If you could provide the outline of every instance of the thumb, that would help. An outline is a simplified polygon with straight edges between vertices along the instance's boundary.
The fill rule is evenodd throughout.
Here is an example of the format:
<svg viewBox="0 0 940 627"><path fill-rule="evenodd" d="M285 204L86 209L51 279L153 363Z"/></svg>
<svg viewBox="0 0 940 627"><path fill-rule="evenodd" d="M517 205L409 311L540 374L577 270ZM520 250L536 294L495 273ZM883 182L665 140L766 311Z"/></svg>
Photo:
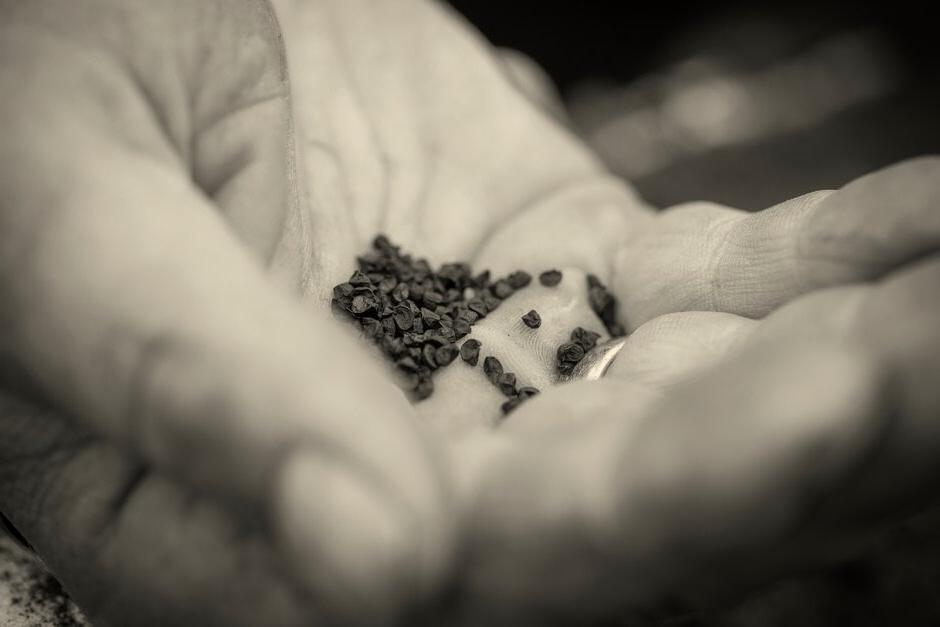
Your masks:
<svg viewBox="0 0 940 627"><path fill-rule="evenodd" d="M268 520L284 555L293 559L298 572L313 588L336 585L376 604L394 604L428 589L448 560L449 532L445 487L433 448L414 422L407 400L328 321L317 319L272 284L203 191L195 187L178 155L167 148L164 130L136 79L120 65L101 62L100 50L82 48L62 58L59 41L48 41L11 19L0 27L0 46L21 52L0 55L0 85L30 84L30 90L5 90L0 117L11 122L0 148L0 302L4 333L0 337L1 370L85 427L132 452L159 473L250 505ZM50 54L65 63L45 63ZM367 612L369 602L354 609Z"/></svg>

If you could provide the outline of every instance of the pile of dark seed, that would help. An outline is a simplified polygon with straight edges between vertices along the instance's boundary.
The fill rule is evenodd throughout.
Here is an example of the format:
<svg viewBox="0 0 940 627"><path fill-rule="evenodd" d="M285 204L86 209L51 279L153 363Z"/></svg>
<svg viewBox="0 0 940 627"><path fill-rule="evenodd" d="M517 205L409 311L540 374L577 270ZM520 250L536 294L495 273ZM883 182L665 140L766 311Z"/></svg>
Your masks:
<svg viewBox="0 0 940 627"><path fill-rule="evenodd" d="M501 407L504 414L508 414L528 399L540 393L537 388L529 386L517 387L516 375L511 372L506 372L498 359L489 355L484 361L483 370L485 375L491 383L499 389L508 399Z"/></svg>
<svg viewBox="0 0 940 627"><path fill-rule="evenodd" d="M617 300L600 280L594 275L587 275L588 303L604 324L608 334L612 337L620 337L626 334L624 327L617 321ZM584 357L586 353L595 347L600 337L597 333L577 327L571 334L568 342L563 343L556 351L556 370L563 376L571 375L575 367Z"/></svg>
<svg viewBox="0 0 940 627"><path fill-rule="evenodd" d="M608 334L612 337L621 337L626 335L625 328L617 321L617 312L618 304L616 299L603 283L593 274L588 274L587 278L588 290L588 300L591 307L604 324Z"/></svg>
<svg viewBox="0 0 940 627"><path fill-rule="evenodd" d="M533 277L523 270L493 281L488 270L476 275L468 263L446 263L436 270L425 260L403 252L382 234L373 240L372 251L357 258L358 268L347 281L334 287L332 303L335 311L355 319L365 336L373 340L394 364L417 400L423 400L434 392L432 373L450 364L459 356L468 365L477 366L482 345L476 339L468 339L459 349L456 343L470 333L472 325L492 312L517 291L530 285ZM515 373L505 372L496 357L485 357L483 372L509 399L502 406L503 412L508 413L539 392L535 387L517 386ZM590 276L588 282L588 300L609 330L624 332L616 320L616 301L595 277ZM540 284L549 287L557 286L562 280L562 272L549 270L539 275ZM522 322L532 330L541 326L541 316L533 309L522 317ZM576 344L582 352L589 349L586 341ZM588 336L593 335L595 344L599 335L584 331Z"/></svg>

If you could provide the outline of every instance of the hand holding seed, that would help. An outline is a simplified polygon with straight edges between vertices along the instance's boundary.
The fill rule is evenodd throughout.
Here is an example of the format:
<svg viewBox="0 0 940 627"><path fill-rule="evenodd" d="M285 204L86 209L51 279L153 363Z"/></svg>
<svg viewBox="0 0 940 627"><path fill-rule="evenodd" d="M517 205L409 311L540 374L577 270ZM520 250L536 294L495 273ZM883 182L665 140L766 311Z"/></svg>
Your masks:
<svg viewBox="0 0 940 627"><path fill-rule="evenodd" d="M140 3L99 0L100 14L63 0L39 0L0 7L0 112L8 130L0 140L0 313L3 319L0 505L92 615L117 624L334 625L340 618L381 625L449 587L463 603L440 610L458 621L510 625L619 616L706 605L813 562L816 547L848 536L857 513L879 521L894 505L916 506L936 472L938 389L937 161L915 161L873 175L834 193L811 195L754 215L701 203L652 214L625 184L608 176L581 143L520 96L483 42L436 3L351 0L260 1ZM353 270L381 231L416 256L431 259L441 286ZM631 332L605 380L560 384L594 346L623 331ZM330 298L357 320L359 330L327 319ZM455 528L461 529L461 569L454 570ZM463 273L462 261L491 274Z"/></svg>

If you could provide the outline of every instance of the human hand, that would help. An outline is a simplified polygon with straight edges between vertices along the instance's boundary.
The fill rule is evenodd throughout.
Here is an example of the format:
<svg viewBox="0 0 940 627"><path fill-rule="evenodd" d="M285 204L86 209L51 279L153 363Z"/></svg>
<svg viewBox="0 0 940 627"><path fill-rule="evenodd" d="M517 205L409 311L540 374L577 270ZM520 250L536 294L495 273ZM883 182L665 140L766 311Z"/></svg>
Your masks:
<svg viewBox="0 0 940 627"><path fill-rule="evenodd" d="M0 407L0 505L97 624L307 624L339 615L384 616L429 592L449 560L450 525L444 476L433 446L417 426L405 398L338 327L300 299L314 251L297 243L299 208L287 80L279 32L269 6L259 1L151 3L103 0L84 2L0 2L0 120L0 305L3 387Z"/></svg>
<svg viewBox="0 0 940 627"><path fill-rule="evenodd" d="M228 202L244 201L241 210L227 211L229 225L247 242L260 242L277 280L301 289L313 304L323 304L331 286L349 273L349 261L378 230L386 230L409 248L438 260L470 257L496 270L559 265L567 271L563 290L531 293L546 312L555 303L569 308L547 323L534 344L504 341L506 328L515 321L510 303L473 332L491 335L487 343L531 382L550 375L549 356L557 338L582 321L596 325L576 286L586 269L609 279L614 255L630 243L645 240L663 221L649 217L627 188L610 179L579 144L532 108L512 89L485 48L437 9L421 3L305 2L275 2L284 29L296 116L298 201L281 214L252 211L259 201L251 186L230 186ZM524 435L500 434L492 441L471 443L457 469L464 474L475 563L467 576L472 599L515 574L527 576L528 589L506 588L480 603L525 615L555 590L528 549L545 549L540 543L520 544L520 570L501 569L499 552L527 528L550 531L539 540L564 540L556 546L571 556L590 557L568 525L533 501L527 510L522 500L509 509L498 508L500 494L518 495L528 488L541 497L556 475L539 477L541 471L558 469L552 454L562 447L573 464L584 455L617 461L621 452L578 446L578 438L558 438L554 427L566 417L589 411L575 385L557 394L547 394L507 424ZM438 377L438 395L417 407L427 417L458 431L496 411L495 394L480 374L455 366ZM580 506L572 512L583 517L598 512L575 493L597 466L589 464L567 481L557 504ZM610 515L607 528L626 537L644 523ZM567 594L555 597L570 610L592 596L576 586L566 586ZM616 396L627 393L638 408L651 396L647 388L619 385ZM317 578L309 551L297 551L296 564L308 580ZM524 424L551 398L549 418L526 434ZM269 136L274 150L252 164L258 168L277 159L279 142ZM660 554L663 568L673 574L691 572ZM522 462L523 471L502 486L503 471ZM343 369L322 390L342 389ZM438 407L451 391L467 402ZM626 558L615 552L618 573L630 572ZM603 559L587 560L594 572L607 572ZM524 513L507 526L500 513ZM198 608L193 594L177 607ZM539 218L549 220L533 232L526 227ZM128 587L148 591L137 576ZM561 441L537 454L542 441ZM197 578L204 582L226 580L215 575ZM600 406L616 408L609 400L598 396ZM481 468L479 460L495 460L492 468ZM624 307L628 323L637 306ZM584 441L602 429L584 430ZM620 493L605 494L609 506ZM560 553L544 551L548 563ZM130 597L129 609L144 600ZM667 580L655 592L670 591ZM619 414L609 422L629 422ZM271 121L258 123L268 133ZM153 528L147 538L161 537Z"/></svg>
<svg viewBox="0 0 940 627"><path fill-rule="evenodd" d="M322 293L351 272L350 260L379 231L435 262L466 258L498 275L517 269L563 268L567 279L557 289L527 288L473 328L473 335L524 381L547 391L516 412L500 431L459 442L456 472L464 477L464 521L470 540L464 581L466 617L517 624L567 616L577 623L585 612L642 611L672 598L684 605L708 603L815 560L819 543L850 535L843 519L824 531L811 527L810 501L823 498L844 519L864 496L883 506L885 492L866 479L837 497L849 501L836 508L832 493L884 439L882 421L894 407L885 380L930 353L899 349L896 363L884 363L892 340L828 333L813 317L837 318L845 292L828 289L897 272L897 285L931 281L930 274L906 266L936 243L932 189L935 161L915 162L860 182L822 203L823 194L812 195L755 216L707 205L686 206L653 218L625 187L610 179L576 141L535 110L513 89L484 45L429 5L352 2L308 6L285 21L294 67L309 67L326 58L333 74L302 73L295 95L303 141L314 207L343 207L332 222L320 249L338 251L327 265ZM575 325L601 330L585 301L583 282L588 271L613 284L622 301L624 320L636 331L606 381L552 389L554 349ZM497 418L500 395L478 371L456 364L435 376L436 394L415 409L450 435L469 433ZM924 327L937 316L934 303L899 299L898 314L910 316L909 333L929 347L937 343ZM882 327L876 307L913 288L885 285L862 289L873 319L865 325ZM898 410L916 431L935 404L923 399ZM522 327L517 317L532 307L543 313L543 327L536 333ZM921 466L903 480L914 495L930 471ZM319 24L331 24L330 36L290 38ZM887 462L875 470L888 485L899 478ZM817 535L780 547L792 529ZM756 320L791 302L791 306L760 322ZM898 209L874 220L883 205ZM913 396L930 392L920 381Z"/></svg>
<svg viewBox="0 0 940 627"><path fill-rule="evenodd" d="M769 581L856 552L873 531L935 500L938 397L935 381L940 343L940 224L938 211L940 161L923 157L864 177L839 191L810 194L754 215L699 202L667 210L617 254L612 281L633 332L603 381L572 383L545 393L520 408L496 435L466 442L462 464L471 523L466 607L490 624L542 624L616 615L640 618L719 606Z"/></svg>

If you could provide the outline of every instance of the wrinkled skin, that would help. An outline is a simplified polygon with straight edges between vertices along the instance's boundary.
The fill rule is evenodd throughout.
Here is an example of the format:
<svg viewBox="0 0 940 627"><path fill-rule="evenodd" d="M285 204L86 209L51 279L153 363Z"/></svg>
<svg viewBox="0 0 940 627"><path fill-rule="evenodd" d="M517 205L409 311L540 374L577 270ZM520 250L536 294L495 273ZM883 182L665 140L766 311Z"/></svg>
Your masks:
<svg viewBox="0 0 940 627"><path fill-rule="evenodd" d="M315 624L342 617L374 622L426 601L438 618L473 624L545 624L547 616L580 624L595 614L642 616L709 605L824 557L836 557L895 510L924 502L936 468L940 311L940 161L929 157L894 166L835 191L812 194L755 215L699 202L653 214L536 103L542 95L522 92L487 45L440 6L414 0L283 1L192 2L0 2L2 118L13 123L0 144L0 209L4 395L0 437L0 509L6 511L98 624ZM474 328L473 335L523 381L544 390L494 432L500 394L476 371L458 362L436 377L436 395L411 409L378 356L325 315L330 291L379 231L435 263L465 259L493 271L562 269L566 278L556 290L532 285ZM554 387L551 372L553 350L575 325L601 330L583 298L584 273L596 273L615 290L632 336L605 380ZM523 328L517 317L533 307L543 314L538 332ZM460 591L456 601L437 603L444 586ZM318 357L340 355L329 368Z"/></svg>

